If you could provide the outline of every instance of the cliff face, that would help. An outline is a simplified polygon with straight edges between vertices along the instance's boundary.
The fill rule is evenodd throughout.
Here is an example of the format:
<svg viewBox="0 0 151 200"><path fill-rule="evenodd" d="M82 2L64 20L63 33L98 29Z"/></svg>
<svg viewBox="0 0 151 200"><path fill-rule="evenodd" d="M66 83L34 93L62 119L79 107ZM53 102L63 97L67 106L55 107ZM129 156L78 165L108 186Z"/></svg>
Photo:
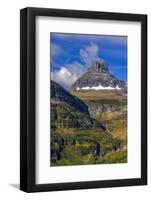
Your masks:
<svg viewBox="0 0 151 200"><path fill-rule="evenodd" d="M99 60L101 61L98 61L89 68L86 73L83 74L71 87L71 92L79 91L98 90L112 90L116 89L119 90L121 89L125 89L125 82L118 79L113 75L109 72L108 66L104 60Z"/></svg>
<svg viewBox="0 0 151 200"><path fill-rule="evenodd" d="M121 91L111 90L112 91L107 90L109 91L88 91L74 92L73 94L75 95L87 104L91 117L96 118L102 113L118 112L121 112L124 108L125 110L125 106L127 106L127 96L121 94Z"/></svg>
<svg viewBox="0 0 151 200"><path fill-rule="evenodd" d="M127 101L126 99L124 100L115 100L108 102L110 101L106 102L98 102L100 101L96 102L98 101L94 102L90 101L91 102L87 102L87 104L89 108L90 115L94 118L97 118L100 114L104 113L117 112L122 112L125 107L126 103L127 105Z"/></svg>
<svg viewBox="0 0 151 200"><path fill-rule="evenodd" d="M84 129L101 129L105 129L105 128L101 123L96 120L92 118L88 115L86 115L80 112L78 112L72 107L67 104L63 103L62 104L52 103L51 106L51 127L54 128L64 128L69 129L67 128Z"/></svg>
<svg viewBox="0 0 151 200"><path fill-rule="evenodd" d="M72 95L68 92L62 87L58 84L53 81L51 81L51 101L58 102L56 101L63 102L64 102L75 109L76 110L85 114L89 115L88 107L83 101L76 97Z"/></svg>
<svg viewBox="0 0 151 200"><path fill-rule="evenodd" d="M88 110L88 106L81 100L79 98L72 95L64 89L58 84L53 81L51 81L51 128L65 128L88 129L99 128L105 130L105 127L99 122L91 117Z"/></svg>
<svg viewBox="0 0 151 200"><path fill-rule="evenodd" d="M89 111L91 115L91 116L95 118L96 117L100 115L98 114L101 114L103 112L111 112L120 111L120 108L116 106L115 106L112 104L106 104L92 103L88 103Z"/></svg>

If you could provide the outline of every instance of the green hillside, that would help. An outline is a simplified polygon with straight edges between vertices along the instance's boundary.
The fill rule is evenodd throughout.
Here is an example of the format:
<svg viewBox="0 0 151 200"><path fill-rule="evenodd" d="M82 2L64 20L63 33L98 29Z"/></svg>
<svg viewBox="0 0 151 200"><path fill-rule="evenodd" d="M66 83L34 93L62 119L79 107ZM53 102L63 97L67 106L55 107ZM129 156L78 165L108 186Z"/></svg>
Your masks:
<svg viewBox="0 0 151 200"><path fill-rule="evenodd" d="M60 86L54 82L52 82L55 89L55 93L51 87L51 131L50 135L51 141L51 159L50 166L77 165L87 164L118 163L122 163L127 162L126 137L127 134L125 126L127 118L126 117L126 98L121 96L118 99L116 94L114 99L114 95L107 93L106 97L102 98L100 93L90 94L86 93L81 93L82 97L78 94L72 95L66 91ZM98 113L98 115L94 115L91 110L91 107L95 114L99 106L106 105L114 105L119 108L119 100L121 104L120 105L121 111L107 112L107 111ZM119 133L125 128L125 135L123 138L123 132Z"/></svg>
<svg viewBox="0 0 151 200"><path fill-rule="evenodd" d="M88 114L84 114L83 112L80 112L65 102L51 102L51 127L54 128L62 128L67 129L71 128L80 129L91 129L96 128L105 129L105 127L99 122L95 119L91 118Z"/></svg>

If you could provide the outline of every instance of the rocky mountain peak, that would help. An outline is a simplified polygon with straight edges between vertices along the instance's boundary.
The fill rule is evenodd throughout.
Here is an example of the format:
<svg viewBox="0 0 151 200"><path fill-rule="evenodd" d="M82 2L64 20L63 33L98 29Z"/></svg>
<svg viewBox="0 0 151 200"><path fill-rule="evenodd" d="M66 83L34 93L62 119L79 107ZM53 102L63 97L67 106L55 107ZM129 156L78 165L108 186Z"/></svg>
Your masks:
<svg viewBox="0 0 151 200"><path fill-rule="evenodd" d="M71 92L78 91L97 90L118 90L122 90L126 88L125 82L117 78L112 74L110 72L107 63L103 60L101 59L88 68L88 70L71 86Z"/></svg>
<svg viewBox="0 0 151 200"><path fill-rule="evenodd" d="M94 64L88 69L89 72L100 73L109 73L109 71L107 63L102 59L98 61Z"/></svg>

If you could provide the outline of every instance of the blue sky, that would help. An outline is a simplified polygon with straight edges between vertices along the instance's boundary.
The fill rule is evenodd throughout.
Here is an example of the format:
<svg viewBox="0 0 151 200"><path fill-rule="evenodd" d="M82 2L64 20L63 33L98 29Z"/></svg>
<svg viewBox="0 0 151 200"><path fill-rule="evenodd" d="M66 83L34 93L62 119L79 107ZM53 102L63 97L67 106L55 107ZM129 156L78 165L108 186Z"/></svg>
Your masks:
<svg viewBox="0 0 151 200"><path fill-rule="evenodd" d="M124 80L127 84L127 37L125 36L98 35L82 34L77 34L55 33L50 33L50 58L51 78L55 81L62 85L64 88L69 89L72 84L95 62L100 59L104 59L108 65L110 72L114 75L121 80Z"/></svg>

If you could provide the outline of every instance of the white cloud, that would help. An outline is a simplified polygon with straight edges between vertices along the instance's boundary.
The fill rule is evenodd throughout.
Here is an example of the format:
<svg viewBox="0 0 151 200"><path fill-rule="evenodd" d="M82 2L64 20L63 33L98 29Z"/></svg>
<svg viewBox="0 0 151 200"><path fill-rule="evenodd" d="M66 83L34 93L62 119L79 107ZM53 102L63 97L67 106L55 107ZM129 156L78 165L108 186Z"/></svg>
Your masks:
<svg viewBox="0 0 151 200"><path fill-rule="evenodd" d="M85 67L81 64L77 62L73 62L75 63L68 64L65 66L63 66L59 69L61 70L56 71L51 73L51 76L52 80L53 80L58 83L62 85L64 88L69 89L70 86L84 73Z"/></svg>
<svg viewBox="0 0 151 200"><path fill-rule="evenodd" d="M87 69L89 67L95 62L100 59L99 58L98 55L99 49L97 45L92 43L88 46L86 46L80 50L80 57L84 64L82 64L76 61L73 62L60 67L61 68L57 71L52 72L51 75L52 80L53 80L63 86L64 88L69 89L74 82L75 84L75 82Z"/></svg>
<svg viewBox="0 0 151 200"><path fill-rule="evenodd" d="M86 67L90 67L92 64L98 60L99 60L99 56L98 55L99 51L99 47L95 44L91 43L91 45L87 46L86 46L80 50L80 56L81 60L85 63Z"/></svg>
<svg viewBox="0 0 151 200"><path fill-rule="evenodd" d="M76 74L77 77L81 76L86 70L86 67L80 63L76 61L74 62L73 62L70 64L66 64L66 67L71 73Z"/></svg>

